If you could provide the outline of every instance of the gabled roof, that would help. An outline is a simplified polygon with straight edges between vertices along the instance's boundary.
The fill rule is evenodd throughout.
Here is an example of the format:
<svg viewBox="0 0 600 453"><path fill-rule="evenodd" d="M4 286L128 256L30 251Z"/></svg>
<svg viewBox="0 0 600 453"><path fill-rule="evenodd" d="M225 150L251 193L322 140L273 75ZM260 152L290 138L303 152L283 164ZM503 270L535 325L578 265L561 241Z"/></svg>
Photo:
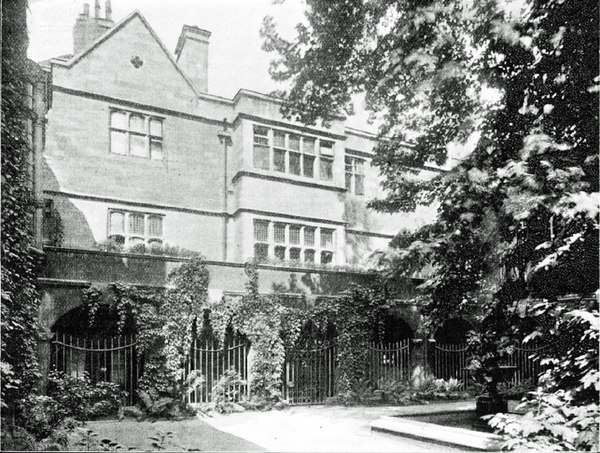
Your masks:
<svg viewBox="0 0 600 453"><path fill-rule="evenodd" d="M194 94L199 98L200 95L164 44L146 20L139 10L135 10L97 39L87 48L85 50L66 61L64 61L53 59L51 63L70 68L72 67L80 61L87 55L123 28L136 17L140 19L143 24L168 58L177 71L188 85Z"/></svg>

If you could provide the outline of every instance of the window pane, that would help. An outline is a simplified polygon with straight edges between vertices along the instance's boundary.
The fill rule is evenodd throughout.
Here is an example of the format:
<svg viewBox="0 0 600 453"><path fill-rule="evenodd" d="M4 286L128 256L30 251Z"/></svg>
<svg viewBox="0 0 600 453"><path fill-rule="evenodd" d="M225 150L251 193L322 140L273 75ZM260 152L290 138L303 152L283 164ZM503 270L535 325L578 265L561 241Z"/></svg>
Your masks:
<svg viewBox="0 0 600 453"><path fill-rule="evenodd" d="M268 128L260 126L254 126L253 130L255 136L268 136Z"/></svg>
<svg viewBox="0 0 600 453"><path fill-rule="evenodd" d="M264 169L268 170L270 166L269 160L269 148L261 146L254 145L254 153L253 162L255 168Z"/></svg>
<svg viewBox="0 0 600 453"><path fill-rule="evenodd" d="M268 256L268 245L266 244L254 244L254 257L260 260L265 260Z"/></svg>
<svg viewBox="0 0 600 453"><path fill-rule="evenodd" d="M129 214L129 234L139 234L144 235L144 215L140 214Z"/></svg>
<svg viewBox="0 0 600 453"><path fill-rule="evenodd" d="M162 120L154 118L150 118L150 134L154 136L162 137Z"/></svg>
<svg viewBox="0 0 600 453"><path fill-rule="evenodd" d="M254 237L255 241L268 242L268 221L256 220L254 222Z"/></svg>
<svg viewBox="0 0 600 453"><path fill-rule="evenodd" d="M258 126L254 126L254 143L260 145L269 146L268 131L268 129L263 127Z"/></svg>
<svg viewBox="0 0 600 453"><path fill-rule="evenodd" d="M304 176L309 177L314 177L314 165L315 157L313 156L304 155L303 158L304 159L303 164L303 172Z"/></svg>
<svg viewBox="0 0 600 453"><path fill-rule="evenodd" d="M133 134L130 134L130 155L140 157L148 157L147 142L147 137Z"/></svg>
<svg viewBox="0 0 600 453"><path fill-rule="evenodd" d="M274 149L274 170L276 171L285 172L285 158L286 150Z"/></svg>
<svg viewBox="0 0 600 453"><path fill-rule="evenodd" d="M298 248L290 248L289 255L290 260L300 260L300 249Z"/></svg>
<svg viewBox="0 0 600 453"><path fill-rule="evenodd" d="M329 156L333 156L333 142L321 140L320 143L320 154L322 155Z"/></svg>
<svg viewBox="0 0 600 453"><path fill-rule="evenodd" d="M118 111L114 111L112 112L111 113L111 127L113 127L123 129L127 129L127 120L125 112Z"/></svg>
<svg viewBox="0 0 600 453"><path fill-rule="evenodd" d="M310 246L314 245L315 232L315 228L311 227L305 227L304 230L304 245L308 245Z"/></svg>
<svg viewBox="0 0 600 453"><path fill-rule="evenodd" d="M143 117L139 115L131 114L129 120L129 129L132 131L142 133L146 133L144 121L144 117Z"/></svg>
<svg viewBox="0 0 600 453"><path fill-rule="evenodd" d="M346 174L345 172L345 186L348 191L351 191L352 175L352 174L347 172Z"/></svg>
<svg viewBox="0 0 600 453"><path fill-rule="evenodd" d="M290 225L289 230L289 243L294 244L300 244L300 231L301 227L297 225Z"/></svg>
<svg viewBox="0 0 600 453"><path fill-rule="evenodd" d="M110 223L109 234L120 234L124 233L124 214L119 212L111 212L110 215Z"/></svg>
<svg viewBox="0 0 600 453"><path fill-rule="evenodd" d="M332 248L333 246L333 230L331 230L321 229L321 247L324 248Z"/></svg>
<svg viewBox="0 0 600 453"><path fill-rule="evenodd" d="M289 157L289 173L297 175L300 175L300 164L301 154L292 152L290 152Z"/></svg>
<svg viewBox="0 0 600 453"><path fill-rule="evenodd" d="M276 246L274 250L275 259L276 258L280 260L285 260L285 247L277 246Z"/></svg>
<svg viewBox="0 0 600 453"><path fill-rule="evenodd" d="M300 137L296 135L290 134L289 137L289 148L293 150L299 151L300 149Z"/></svg>
<svg viewBox="0 0 600 453"><path fill-rule="evenodd" d="M304 153L314 154L315 150L315 138L303 137L303 144L302 148Z"/></svg>
<svg viewBox="0 0 600 453"><path fill-rule="evenodd" d="M285 243L285 224L275 224L274 227L274 241L277 243Z"/></svg>
<svg viewBox="0 0 600 453"><path fill-rule="evenodd" d="M123 155L127 155L128 146L127 145L127 134L123 132L111 131L110 142L111 146L110 147L112 153L117 154Z"/></svg>
<svg viewBox="0 0 600 453"><path fill-rule="evenodd" d="M332 252L324 251L322 252L321 253L321 264L328 264L332 262L333 256Z"/></svg>
<svg viewBox="0 0 600 453"><path fill-rule="evenodd" d="M151 159L156 160L163 160L163 157L162 140L152 139L150 141L150 145Z"/></svg>
<svg viewBox="0 0 600 453"><path fill-rule="evenodd" d="M365 161L361 159L355 159L355 171L357 174L364 175L364 167Z"/></svg>
<svg viewBox="0 0 600 453"><path fill-rule="evenodd" d="M320 178L324 180L332 180L332 175L333 163L332 161L327 159L321 158L320 163Z"/></svg>
<svg viewBox="0 0 600 453"><path fill-rule="evenodd" d="M307 262L314 262L315 258L315 251L313 250L305 250L304 255L304 261Z"/></svg>
<svg viewBox="0 0 600 453"><path fill-rule="evenodd" d="M158 237L162 236L163 233L162 228L162 217L158 216L149 216L148 219L148 232L149 236L154 237Z"/></svg>
<svg viewBox="0 0 600 453"><path fill-rule="evenodd" d="M274 146L277 147L285 148L285 133L278 131L274 131Z"/></svg>
<svg viewBox="0 0 600 453"><path fill-rule="evenodd" d="M359 174L358 174L356 175L355 176L355 194L358 195L364 195L364 176Z"/></svg>

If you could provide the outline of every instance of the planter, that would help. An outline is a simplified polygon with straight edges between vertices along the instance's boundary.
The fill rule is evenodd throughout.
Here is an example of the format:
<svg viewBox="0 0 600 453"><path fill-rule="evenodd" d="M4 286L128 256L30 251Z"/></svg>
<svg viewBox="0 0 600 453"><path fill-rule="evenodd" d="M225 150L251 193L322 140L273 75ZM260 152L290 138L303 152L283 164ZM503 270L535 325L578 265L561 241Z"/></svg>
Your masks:
<svg viewBox="0 0 600 453"><path fill-rule="evenodd" d="M476 413L478 417L491 414L502 413L508 413L508 404L507 400L503 399L499 399L488 396L479 396L476 401Z"/></svg>

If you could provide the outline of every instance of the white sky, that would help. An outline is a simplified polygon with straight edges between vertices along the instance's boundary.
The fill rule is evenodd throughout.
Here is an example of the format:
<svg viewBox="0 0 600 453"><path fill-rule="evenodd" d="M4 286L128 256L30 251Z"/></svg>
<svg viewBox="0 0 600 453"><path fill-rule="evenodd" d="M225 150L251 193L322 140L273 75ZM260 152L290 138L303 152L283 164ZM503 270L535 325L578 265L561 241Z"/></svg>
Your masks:
<svg viewBox="0 0 600 453"><path fill-rule="evenodd" d="M274 15L284 31L291 32L293 26L303 19L303 1L289 0L282 5L273 5L271 0L112 0L113 19L116 23L136 9L140 11L172 54L183 24L195 25L212 32L209 50L209 93L232 98L241 87L262 92L269 92L279 87L267 75L271 55L262 50L259 32L263 17L268 14ZM60 55L72 53L72 29L77 16L82 12L84 3L90 3L90 14L94 15L94 0L29 0L29 34L30 38L29 57L36 62ZM104 0L100 0L102 18L104 15Z"/></svg>
<svg viewBox="0 0 600 453"><path fill-rule="evenodd" d="M112 18L117 23L135 10L139 10L172 54L184 23L211 31L209 54L208 85L210 93L231 99L241 87L264 93L268 93L280 87L268 74L269 61L274 57L261 49L262 42L259 33L265 15L273 15L283 35L290 38L295 34L294 25L303 20L304 0L288 0L281 5L273 4L272 0L112 0ZM72 52L72 31L76 18L83 10L83 3L90 3L90 14L94 15L94 0L29 0L29 34L30 38L29 57L36 62ZM347 119L347 125L375 132L375 127L366 124L367 115L358 101L355 105L357 114ZM100 0L102 18L104 14L104 0Z"/></svg>

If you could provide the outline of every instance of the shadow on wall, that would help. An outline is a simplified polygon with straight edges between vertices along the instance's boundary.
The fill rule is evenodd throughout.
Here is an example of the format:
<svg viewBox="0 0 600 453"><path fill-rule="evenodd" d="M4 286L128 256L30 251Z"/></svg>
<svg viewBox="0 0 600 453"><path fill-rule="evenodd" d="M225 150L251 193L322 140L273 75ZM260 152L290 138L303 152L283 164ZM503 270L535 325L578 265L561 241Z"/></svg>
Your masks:
<svg viewBox="0 0 600 453"><path fill-rule="evenodd" d="M373 275L365 274L350 274L339 272L324 273L314 272L306 272L299 276L295 273L290 274L287 282L277 282L272 284L271 288L273 293L289 293L313 295L336 295L348 290L351 284L367 284L373 281Z"/></svg>
<svg viewBox="0 0 600 453"><path fill-rule="evenodd" d="M44 236L44 244L71 247L93 249L96 242L88 221L84 214L66 197L43 194L45 200L51 200L51 205L45 206L44 212L45 233L49 234L52 232L46 227L50 222L58 223L56 218L47 218L47 211L52 210L56 212L60 220L62 231L62 240L60 244L52 243L52 237ZM53 191L60 191L61 188L50 166L44 157L42 165L42 169L44 184L44 190Z"/></svg>

